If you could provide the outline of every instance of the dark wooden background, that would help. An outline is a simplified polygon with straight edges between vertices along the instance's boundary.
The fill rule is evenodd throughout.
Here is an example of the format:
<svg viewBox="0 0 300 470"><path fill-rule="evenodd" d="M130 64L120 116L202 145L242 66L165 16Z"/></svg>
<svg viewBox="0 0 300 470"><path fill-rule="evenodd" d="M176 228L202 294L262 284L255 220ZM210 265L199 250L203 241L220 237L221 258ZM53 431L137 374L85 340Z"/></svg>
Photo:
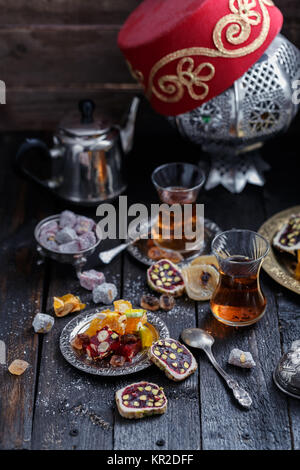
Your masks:
<svg viewBox="0 0 300 470"><path fill-rule="evenodd" d="M141 0L30 0L0 0L0 79L5 81L7 88L7 105L0 107L0 130L19 129L52 129L65 111L73 107L77 100L84 97L92 97L101 108L109 106L117 114L129 100L129 96L138 88L129 73L116 43L117 35L121 25L130 12L139 4ZM300 15L299 0L274 0L285 16L284 34L300 48Z"/></svg>

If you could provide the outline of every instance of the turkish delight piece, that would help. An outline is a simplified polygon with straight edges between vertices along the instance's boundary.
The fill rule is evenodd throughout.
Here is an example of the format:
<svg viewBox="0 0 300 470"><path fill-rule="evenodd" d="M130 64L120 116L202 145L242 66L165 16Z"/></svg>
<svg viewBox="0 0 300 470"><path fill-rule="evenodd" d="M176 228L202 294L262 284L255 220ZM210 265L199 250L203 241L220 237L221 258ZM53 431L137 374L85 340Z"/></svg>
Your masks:
<svg viewBox="0 0 300 470"><path fill-rule="evenodd" d="M113 302L113 301L117 296L117 289L115 285L111 283L102 283L102 284L95 287L92 294L94 303L98 303L109 304Z"/></svg>
<svg viewBox="0 0 300 470"><path fill-rule="evenodd" d="M118 410L122 417L130 419L138 419L157 414L162 414L166 412L167 408L167 399L162 388L155 384L143 381L142 382L134 383L123 388L117 391L115 397Z"/></svg>
<svg viewBox="0 0 300 470"><path fill-rule="evenodd" d="M159 300L158 298L152 295L148 295L146 294L142 296L140 302L141 307L147 310L153 311L157 311L160 307Z"/></svg>
<svg viewBox="0 0 300 470"><path fill-rule="evenodd" d="M212 296L218 283L219 278L219 274L217 270L210 265L204 265L197 264L193 265L187 266L182 269L182 274L184 279L186 292L189 297L190 298L197 301L204 301L209 300Z"/></svg>
<svg viewBox="0 0 300 470"><path fill-rule="evenodd" d="M179 296L183 294L185 286L184 285L184 281L180 269L176 265L169 261L165 259L163 259L152 265L147 271L147 277L149 286L154 290L158 292L171 294L175 296Z"/></svg>
<svg viewBox="0 0 300 470"><path fill-rule="evenodd" d="M125 364L126 360L124 356L114 354L111 358L110 361L110 365L113 367L121 367Z"/></svg>
<svg viewBox="0 0 300 470"><path fill-rule="evenodd" d="M88 271L84 271L80 273L79 273L78 277L80 282L80 285L84 288L91 291L97 286L103 284L105 281L105 277L103 273L95 270L90 270Z"/></svg>
<svg viewBox="0 0 300 470"><path fill-rule="evenodd" d="M42 313L38 313L34 318L32 325L33 328L36 333L47 333L51 330L54 325L54 321L55 321L53 317L47 314Z"/></svg>
<svg viewBox="0 0 300 470"><path fill-rule="evenodd" d="M114 331L121 335L124 335L126 326L127 320L125 315L121 315L115 312L99 312L95 318L91 322L88 328L85 333L90 336L95 336L96 332L106 326L110 327Z"/></svg>
<svg viewBox="0 0 300 470"><path fill-rule="evenodd" d="M54 311L56 316L61 317L65 316L69 313L75 312L85 308L85 304L81 303L79 297L72 294L67 294L61 297L53 297L53 305Z"/></svg>
<svg viewBox="0 0 300 470"><path fill-rule="evenodd" d="M119 299L121 300L114 301L114 308L117 313L123 314L128 310L132 309L132 305L130 301L125 301L127 300Z"/></svg>
<svg viewBox="0 0 300 470"><path fill-rule="evenodd" d="M179 381L183 380L193 373L194 373L197 368L197 363L191 352L182 344L178 341L170 338L166 339L161 339L152 344L148 351L148 355L151 361L164 371L167 377L174 381Z"/></svg>
<svg viewBox="0 0 300 470"><path fill-rule="evenodd" d="M50 221L43 224L40 230L40 235L45 234L43 233L48 233L50 232L55 234L58 230L58 223L55 221Z"/></svg>
<svg viewBox="0 0 300 470"><path fill-rule="evenodd" d="M78 216L76 220L75 230L78 235L81 235L87 232L88 232L92 231L95 227L95 223L93 219L88 218L84 216Z"/></svg>
<svg viewBox="0 0 300 470"><path fill-rule="evenodd" d="M97 240L95 235L94 232L90 231L88 231L79 236L78 239L80 245L80 249L83 250L84 250L88 249L92 247L96 244Z"/></svg>
<svg viewBox="0 0 300 470"><path fill-rule="evenodd" d="M139 330L147 321L147 314L146 310L142 309L130 309L125 312L125 313L127 320L126 328L125 332L129 334L133 334L139 331Z"/></svg>
<svg viewBox="0 0 300 470"><path fill-rule="evenodd" d="M283 251L290 252L288 253L295 254L300 248L300 214L293 214L289 219L281 228L274 237L273 241L273 245L277 248Z"/></svg>
<svg viewBox="0 0 300 470"><path fill-rule="evenodd" d="M120 343L119 335L107 326L106 326L100 330L93 336L89 340L89 344L83 343L83 348L89 357L94 360L103 359L119 349Z"/></svg>
<svg viewBox="0 0 300 470"><path fill-rule="evenodd" d="M228 361L229 364L237 366L243 368L252 368L256 366L256 364L250 352L245 352L241 350L234 348L230 353L230 355Z"/></svg>
<svg viewBox="0 0 300 470"><path fill-rule="evenodd" d="M121 343L117 351L117 354L122 356L124 357L126 361L131 362L134 356L135 356L141 351L142 347L141 339L135 335L130 335L126 334L126 335L121 336Z"/></svg>
<svg viewBox="0 0 300 470"><path fill-rule="evenodd" d="M67 210L65 210L60 214L59 225L61 228L68 227L73 228L75 225L77 221L77 217L76 214L71 211Z"/></svg>
<svg viewBox="0 0 300 470"><path fill-rule="evenodd" d="M169 294L162 294L159 299L159 302L160 308L166 311L168 311L172 309L175 305L175 300L173 296Z"/></svg>
<svg viewBox="0 0 300 470"><path fill-rule="evenodd" d="M67 226L57 232L56 235L56 242L59 244L63 244L68 243L72 241L77 239L77 235L75 231L70 227Z"/></svg>
<svg viewBox="0 0 300 470"><path fill-rule="evenodd" d="M23 360L21 360L17 359L13 361L8 368L9 372L14 375L22 375L26 370L29 366L29 363Z"/></svg>
<svg viewBox="0 0 300 470"><path fill-rule="evenodd" d="M88 346L90 342L90 338L88 335L83 333L84 334L77 334L71 341L71 346L78 350L82 350L84 346Z"/></svg>
<svg viewBox="0 0 300 470"><path fill-rule="evenodd" d="M62 253L70 254L79 252L81 249L80 244L78 240L73 240L73 241L66 243L64 243L58 246L59 251Z"/></svg>
<svg viewBox="0 0 300 470"><path fill-rule="evenodd" d="M57 251L58 249L58 245L56 241L56 233L54 232L46 231L42 233L41 232L39 239L40 243L46 248L50 250Z"/></svg>

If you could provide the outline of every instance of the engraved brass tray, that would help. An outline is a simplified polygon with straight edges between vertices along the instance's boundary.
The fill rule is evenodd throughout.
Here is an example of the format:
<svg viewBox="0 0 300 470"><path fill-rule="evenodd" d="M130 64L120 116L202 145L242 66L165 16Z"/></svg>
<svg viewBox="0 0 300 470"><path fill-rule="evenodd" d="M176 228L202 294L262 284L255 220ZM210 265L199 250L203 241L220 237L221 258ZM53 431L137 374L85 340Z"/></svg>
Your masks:
<svg viewBox="0 0 300 470"><path fill-rule="evenodd" d="M262 266L265 271L277 282L281 285L298 294L300 294L300 281L296 279L294 274L296 263L296 258L289 254L278 250L272 245L274 236L288 220L293 214L300 214L300 206L297 206L290 208L276 214L266 221L261 227L258 232L266 238L270 243L271 249Z"/></svg>

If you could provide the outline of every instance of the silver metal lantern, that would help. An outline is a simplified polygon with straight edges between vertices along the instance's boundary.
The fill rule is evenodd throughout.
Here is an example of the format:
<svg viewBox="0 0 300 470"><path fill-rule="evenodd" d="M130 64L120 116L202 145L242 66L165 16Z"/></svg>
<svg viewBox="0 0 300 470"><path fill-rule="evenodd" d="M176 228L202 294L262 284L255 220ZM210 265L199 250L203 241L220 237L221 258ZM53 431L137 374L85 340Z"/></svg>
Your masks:
<svg viewBox="0 0 300 470"><path fill-rule="evenodd" d="M263 172L269 167L260 157L258 151L265 141L281 132L286 131L297 112L299 105L293 97L294 90L293 86L300 77L300 51L283 36L278 35L258 62L252 67L226 91L199 107L190 112L173 117L168 117L169 121L176 126L180 134L194 143L202 146L203 150L211 154L212 160L211 169L206 182L206 190L221 184L234 193L238 193L243 190L247 182L262 186L264 182Z"/></svg>

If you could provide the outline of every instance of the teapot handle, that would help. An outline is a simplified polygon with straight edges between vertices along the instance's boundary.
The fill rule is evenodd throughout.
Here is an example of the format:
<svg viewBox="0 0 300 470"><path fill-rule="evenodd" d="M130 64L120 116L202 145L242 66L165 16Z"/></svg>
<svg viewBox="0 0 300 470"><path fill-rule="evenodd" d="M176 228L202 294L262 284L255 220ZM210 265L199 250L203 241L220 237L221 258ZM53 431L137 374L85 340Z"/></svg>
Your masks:
<svg viewBox="0 0 300 470"><path fill-rule="evenodd" d="M43 180L34 174L24 167L23 162L23 157L26 152L34 148L38 148L42 150L45 155L50 158L52 157L51 153L46 145L41 139L26 139L21 145L17 152L15 162L17 168L26 176L32 179L32 180L48 189L53 189L57 184L52 179L47 180Z"/></svg>

